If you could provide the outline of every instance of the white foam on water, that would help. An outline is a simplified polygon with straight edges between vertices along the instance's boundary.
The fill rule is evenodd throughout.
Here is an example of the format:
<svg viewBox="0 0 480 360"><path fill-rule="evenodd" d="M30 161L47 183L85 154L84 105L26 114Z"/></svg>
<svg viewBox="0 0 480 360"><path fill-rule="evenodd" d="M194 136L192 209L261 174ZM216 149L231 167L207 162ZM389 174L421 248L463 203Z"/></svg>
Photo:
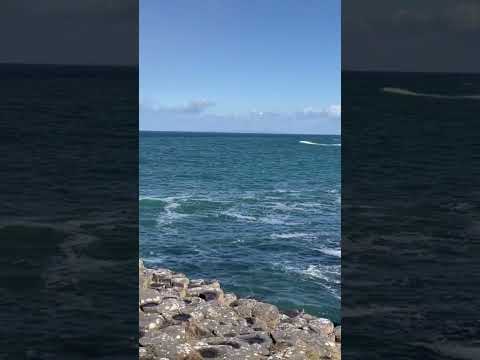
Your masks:
<svg viewBox="0 0 480 360"><path fill-rule="evenodd" d="M302 211L305 209L303 209L297 204L287 204L279 202L275 202L268 206L276 210L283 211Z"/></svg>
<svg viewBox="0 0 480 360"><path fill-rule="evenodd" d="M178 213L175 209L179 208L181 204L175 201L179 198L172 197L168 197L170 198L163 198L162 201L166 201L168 203L167 204L164 208L164 212L159 215L157 219L157 223L160 225L166 225L170 224L179 219L182 218L186 217L188 215L184 214Z"/></svg>
<svg viewBox="0 0 480 360"><path fill-rule="evenodd" d="M300 223L287 221L284 216L267 215L269 216L265 216L258 219L259 221L265 224L272 225L288 225L286 226L300 225Z"/></svg>
<svg viewBox="0 0 480 360"><path fill-rule="evenodd" d="M341 251L340 249L324 248L317 248L319 249L314 249L321 252L327 255L339 258L341 257Z"/></svg>
<svg viewBox="0 0 480 360"><path fill-rule="evenodd" d="M340 270L340 265L310 265L305 269L300 271L302 274L312 278L321 279L331 283L340 284L340 278L339 280Z"/></svg>
<svg viewBox="0 0 480 360"><path fill-rule="evenodd" d="M276 262L272 264L274 267L278 268L282 271L289 273L293 273L315 280L318 284L324 288L333 296L338 299L342 298L341 297L338 287L340 283L340 265L310 265L306 268L301 268L295 265L284 264Z"/></svg>
<svg viewBox="0 0 480 360"><path fill-rule="evenodd" d="M480 100L480 95L475 94L471 95L447 95L427 93L421 93L412 91L407 89L389 87L385 87L380 90L386 93L408 96L422 97L442 99L469 99Z"/></svg>
<svg viewBox="0 0 480 360"><path fill-rule="evenodd" d="M140 203L142 201L158 201L163 202L165 201L161 198L150 196L140 196L139 199Z"/></svg>
<svg viewBox="0 0 480 360"><path fill-rule="evenodd" d="M340 293L338 286L340 283L340 265L310 265L305 269L301 269L297 272L306 277L312 279L316 280L320 280L319 284L323 287L336 298L339 299L341 298Z"/></svg>
<svg viewBox="0 0 480 360"><path fill-rule="evenodd" d="M285 239L304 238L310 238L314 235L308 233L304 233L298 232L296 233L275 233L270 235L271 238L274 239Z"/></svg>
<svg viewBox="0 0 480 360"><path fill-rule="evenodd" d="M319 143L303 140L302 140L298 142L300 143L309 145L324 146L341 146L341 143L333 143L329 144L325 143Z"/></svg>
<svg viewBox="0 0 480 360"><path fill-rule="evenodd" d="M226 211L221 213L222 214L226 216L234 218L239 220L252 221L256 221L257 219L256 217L252 216L245 215L241 214L231 211Z"/></svg>

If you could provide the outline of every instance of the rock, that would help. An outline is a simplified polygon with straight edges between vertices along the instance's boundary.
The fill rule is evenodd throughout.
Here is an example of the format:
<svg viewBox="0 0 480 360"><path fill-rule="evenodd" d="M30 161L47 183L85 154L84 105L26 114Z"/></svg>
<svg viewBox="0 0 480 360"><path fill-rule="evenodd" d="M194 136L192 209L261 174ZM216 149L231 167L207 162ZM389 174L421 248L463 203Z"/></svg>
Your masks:
<svg viewBox="0 0 480 360"><path fill-rule="evenodd" d="M187 291L188 296L193 297L198 297L206 301L215 301L221 304L225 303L224 302L224 295L223 291L219 288L209 285L199 285L201 286L196 286L192 288L188 288Z"/></svg>
<svg viewBox="0 0 480 360"><path fill-rule="evenodd" d="M230 338L215 337L206 339L202 344L197 346L197 350L206 358L219 359L239 359L265 359L265 357L269 355L272 342L271 338L265 333L253 333Z"/></svg>
<svg viewBox="0 0 480 360"><path fill-rule="evenodd" d="M184 274L165 269L148 270L139 260L139 359L144 360L206 360L210 359L247 360L265 359L276 360L339 360L341 349L341 326L335 327L330 320L315 317L300 311L281 313L276 306L253 299L238 299L234 293L224 293L218 281L190 280Z"/></svg>
<svg viewBox="0 0 480 360"><path fill-rule="evenodd" d="M325 347L320 349L317 349L303 342L299 342L293 346L281 349L279 348L272 354L266 359L271 360L328 360L339 360L336 350L332 350L330 346Z"/></svg>
<svg viewBox="0 0 480 360"><path fill-rule="evenodd" d="M231 293L228 293L224 294L224 303L226 306L230 306L233 302L237 300L237 296L235 294Z"/></svg>
<svg viewBox="0 0 480 360"><path fill-rule="evenodd" d="M297 317L287 319L286 322L293 325L295 327L299 329L308 329L309 327L308 328L309 321L305 318L302 316L295 316Z"/></svg>
<svg viewBox="0 0 480 360"><path fill-rule="evenodd" d="M188 287L189 283L189 279L185 276L182 274L178 274L180 275L175 275L171 280L172 286L186 290Z"/></svg>
<svg viewBox="0 0 480 360"><path fill-rule="evenodd" d="M279 322L280 318L280 312L276 306L260 302L257 302L254 307L252 314L254 318L259 319L265 322L269 329L274 329Z"/></svg>
<svg viewBox="0 0 480 360"><path fill-rule="evenodd" d="M256 300L250 299L239 299L231 304L231 306L235 311L238 315L246 319L251 319L253 325L253 319L258 319L262 321L269 329L273 329L277 325L280 320L280 312L276 306L260 302Z"/></svg>
<svg viewBox="0 0 480 360"><path fill-rule="evenodd" d="M335 338L336 342L341 342L341 326L337 326L336 328L335 326Z"/></svg>
<svg viewBox="0 0 480 360"><path fill-rule="evenodd" d="M331 338L333 341L335 338L334 327L333 323L329 320L324 318L320 318L309 321L308 324L309 328L314 332L326 338Z"/></svg>

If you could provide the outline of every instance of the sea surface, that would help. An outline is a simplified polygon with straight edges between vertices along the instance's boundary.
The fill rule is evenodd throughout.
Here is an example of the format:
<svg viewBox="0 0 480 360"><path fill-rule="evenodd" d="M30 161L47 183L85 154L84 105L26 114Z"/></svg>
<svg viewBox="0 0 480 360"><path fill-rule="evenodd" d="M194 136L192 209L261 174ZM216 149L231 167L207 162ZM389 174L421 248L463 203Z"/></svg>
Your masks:
<svg viewBox="0 0 480 360"><path fill-rule="evenodd" d="M326 316L336 321L340 321L340 209L341 205L340 170L341 136L325 135L286 135L140 132L140 254L149 266L166 267L185 273L192 278L217 278L226 289L245 297L250 296L278 305L282 309L302 309L316 315Z"/></svg>
<svg viewBox="0 0 480 360"><path fill-rule="evenodd" d="M138 299L138 166L138 70L134 68L39 65L0 65L0 154L0 242L1 246L0 267L0 359L86 359L101 358L130 359L138 356L135 338L138 331L138 317L136 310Z"/></svg>
<svg viewBox="0 0 480 360"><path fill-rule="evenodd" d="M342 298L343 356L349 359L480 359L480 324L479 320L480 250L480 74L395 73L381 72L344 72L342 77Z"/></svg>

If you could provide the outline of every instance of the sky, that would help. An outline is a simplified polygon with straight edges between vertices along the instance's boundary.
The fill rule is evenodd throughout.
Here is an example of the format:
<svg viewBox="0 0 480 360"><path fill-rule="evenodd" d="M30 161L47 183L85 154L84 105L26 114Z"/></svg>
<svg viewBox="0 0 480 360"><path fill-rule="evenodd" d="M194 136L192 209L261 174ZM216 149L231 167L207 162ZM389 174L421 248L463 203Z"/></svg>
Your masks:
<svg viewBox="0 0 480 360"><path fill-rule="evenodd" d="M166 131L204 131L333 134L340 134L341 96L340 71L340 0L256 0L178 0L174 1L140 0L140 129Z"/></svg>
<svg viewBox="0 0 480 360"><path fill-rule="evenodd" d="M342 64L344 70L378 70L417 72L451 72L474 73L480 72L480 49L478 45L480 37L480 0L364 0L342 0Z"/></svg>
<svg viewBox="0 0 480 360"><path fill-rule="evenodd" d="M0 15L0 42L3 46L0 55L0 63L54 64L77 65L123 65L136 66L138 62L138 0L79 0L75 1L57 0L43 0L39 2L28 0L2 0Z"/></svg>

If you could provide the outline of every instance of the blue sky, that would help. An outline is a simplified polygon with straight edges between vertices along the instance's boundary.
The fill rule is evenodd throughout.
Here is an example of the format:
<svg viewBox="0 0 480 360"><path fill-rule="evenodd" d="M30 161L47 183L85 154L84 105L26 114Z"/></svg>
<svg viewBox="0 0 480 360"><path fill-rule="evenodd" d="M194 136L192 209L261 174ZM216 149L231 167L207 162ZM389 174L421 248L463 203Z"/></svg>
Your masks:
<svg viewBox="0 0 480 360"><path fill-rule="evenodd" d="M140 129L172 131L215 131L293 133L340 133L340 0L188 0L162 1L156 0L140 0Z"/></svg>

